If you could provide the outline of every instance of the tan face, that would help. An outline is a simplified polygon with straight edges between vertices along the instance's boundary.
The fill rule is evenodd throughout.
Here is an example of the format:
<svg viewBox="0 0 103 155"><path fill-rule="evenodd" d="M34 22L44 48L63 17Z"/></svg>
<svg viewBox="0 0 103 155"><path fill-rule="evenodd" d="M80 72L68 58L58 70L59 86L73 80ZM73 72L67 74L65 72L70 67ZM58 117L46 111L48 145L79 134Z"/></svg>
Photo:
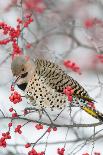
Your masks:
<svg viewBox="0 0 103 155"><path fill-rule="evenodd" d="M26 61L24 56L18 56L12 61L11 66L11 68L13 76L16 76L17 77L16 82L17 84L20 83L18 84L22 83L23 79L24 80L28 73L26 65L27 63L27 61Z"/></svg>
<svg viewBox="0 0 103 155"><path fill-rule="evenodd" d="M20 64L18 65L14 68L11 68L13 76L17 76L16 77L21 75L22 74L26 72L26 70L25 65L22 64L21 66Z"/></svg>
<svg viewBox="0 0 103 155"><path fill-rule="evenodd" d="M26 72L26 67L25 67L27 62L28 61L26 61L24 56L18 56L15 58L14 59L11 64L11 68L13 76L21 76L19 75Z"/></svg>

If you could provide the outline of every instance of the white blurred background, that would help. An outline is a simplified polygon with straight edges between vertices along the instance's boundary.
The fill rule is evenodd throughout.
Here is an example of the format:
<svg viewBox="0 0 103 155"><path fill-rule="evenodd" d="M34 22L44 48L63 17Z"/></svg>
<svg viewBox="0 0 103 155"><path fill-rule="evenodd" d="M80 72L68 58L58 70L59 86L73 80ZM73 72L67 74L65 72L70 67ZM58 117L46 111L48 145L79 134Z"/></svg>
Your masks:
<svg viewBox="0 0 103 155"><path fill-rule="evenodd" d="M102 55L103 51L103 28L102 24L97 24L87 29L84 24L86 20L96 18L103 21L103 1L97 0L44 0L43 3L44 10L42 13L38 13L35 9L29 10L25 10L25 4L24 6L26 0L22 1L22 6L20 0L15 4L16 0L0 0L0 20L15 28L17 24L17 18L23 19L24 15L31 13L34 20L30 25L28 29L23 31L23 35L18 42L23 51L25 55L28 55L32 58L44 58L52 61L60 65L63 69L83 86L94 100L96 100L96 108L103 113L103 62L95 61L97 53ZM66 144L65 150L65 155L81 155L87 152L94 155L94 151L103 155L103 131L102 131L95 135L95 138L88 139L94 135L94 127L88 128L70 128L67 136L65 141L66 132L68 128L61 127L55 132L51 132L49 137L46 151L46 155L57 155L57 148L61 148ZM27 101L24 99L20 104L14 105L9 101L10 91L10 87L13 79L10 68L12 50L12 44L7 44L9 45L0 46L0 109L4 112L5 116L11 116L9 109L12 105L20 115L23 109L28 106ZM35 142L43 133L47 128L45 125L42 131L35 130L36 123L30 123L23 127L22 131L23 131L22 135L15 133L14 130L17 124L24 124L25 121L17 119L19 120L13 121L13 126L11 130L12 139L7 141L8 143L7 147L5 148L0 147L0 154L5 155L27 155L30 149L27 149L23 146L28 142ZM90 116L77 108L73 109L71 114L73 118L74 122L79 123L93 123L98 121ZM77 73L70 70L72 69L66 69L62 62L65 60L70 60L77 63L80 67L82 74L80 75ZM62 113L56 123L63 124L70 124L70 113L68 109ZM3 119L1 114L0 133L8 131L8 124L10 121L10 119ZM39 151L43 151L45 148L47 136L46 134L37 144L35 148ZM38 114L33 113L32 115L27 116L27 118L38 119ZM95 127L95 133L103 129L103 125ZM57 111L53 112L49 112L52 118L56 117ZM0 40L4 39L4 35L2 34L2 30L0 30ZM31 44L31 48L27 49L26 46L29 42ZM44 116L42 121L48 121ZM17 88L18 92L23 93Z"/></svg>

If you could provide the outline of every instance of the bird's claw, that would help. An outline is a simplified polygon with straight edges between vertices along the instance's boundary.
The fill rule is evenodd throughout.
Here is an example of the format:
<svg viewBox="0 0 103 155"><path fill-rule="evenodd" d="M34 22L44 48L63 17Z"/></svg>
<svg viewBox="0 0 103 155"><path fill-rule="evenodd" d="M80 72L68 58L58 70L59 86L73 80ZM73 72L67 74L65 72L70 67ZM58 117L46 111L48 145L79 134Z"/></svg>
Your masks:
<svg viewBox="0 0 103 155"><path fill-rule="evenodd" d="M28 107L23 110L28 113L32 111L37 111L39 110L33 107Z"/></svg>

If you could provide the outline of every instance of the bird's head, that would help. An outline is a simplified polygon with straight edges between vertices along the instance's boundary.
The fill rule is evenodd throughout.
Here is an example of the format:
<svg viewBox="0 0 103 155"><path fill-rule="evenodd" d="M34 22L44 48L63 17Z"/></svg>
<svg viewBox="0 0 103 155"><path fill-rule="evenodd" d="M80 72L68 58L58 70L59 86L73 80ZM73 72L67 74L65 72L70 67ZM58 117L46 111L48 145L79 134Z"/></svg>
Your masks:
<svg viewBox="0 0 103 155"><path fill-rule="evenodd" d="M21 75L26 72L27 72L27 70L26 66L27 62L24 56L16 56L13 60L11 64L11 68L13 76L16 76L17 77Z"/></svg>
<svg viewBox="0 0 103 155"><path fill-rule="evenodd" d="M15 84L20 85L24 83L27 83L29 79L32 69L32 65L30 60L27 60L25 56L16 56L13 60L11 64L11 68L13 76L15 76L16 77Z"/></svg>

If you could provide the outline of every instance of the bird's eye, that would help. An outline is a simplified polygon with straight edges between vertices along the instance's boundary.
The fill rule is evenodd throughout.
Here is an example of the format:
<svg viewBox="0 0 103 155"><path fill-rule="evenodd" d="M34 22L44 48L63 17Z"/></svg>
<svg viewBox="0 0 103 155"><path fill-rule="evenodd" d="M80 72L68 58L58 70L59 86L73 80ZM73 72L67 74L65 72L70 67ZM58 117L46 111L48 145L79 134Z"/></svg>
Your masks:
<svg viewBox="0 0 103 155"><path fill-rule="evenodd" d="M22 68L22 71L24 71L24 68Z"/></svg>

